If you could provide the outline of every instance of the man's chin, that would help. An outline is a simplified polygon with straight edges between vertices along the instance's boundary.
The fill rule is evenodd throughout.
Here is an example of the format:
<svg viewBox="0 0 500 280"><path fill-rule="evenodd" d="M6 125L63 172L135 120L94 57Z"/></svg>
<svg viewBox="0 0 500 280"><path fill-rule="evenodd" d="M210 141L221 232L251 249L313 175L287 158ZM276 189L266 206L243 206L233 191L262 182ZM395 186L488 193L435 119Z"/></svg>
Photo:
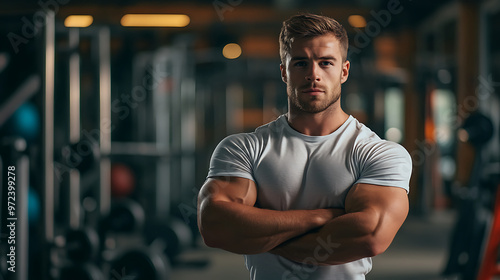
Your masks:
<svg viewBox="0 0 500 280"><path fill-rule="evenodd" d="M325 111L328 107L317 105L315 106L310 104L304 105L304 104L300 106L299 109L304 112L307 113L313 114L318 113Z"/></svg>

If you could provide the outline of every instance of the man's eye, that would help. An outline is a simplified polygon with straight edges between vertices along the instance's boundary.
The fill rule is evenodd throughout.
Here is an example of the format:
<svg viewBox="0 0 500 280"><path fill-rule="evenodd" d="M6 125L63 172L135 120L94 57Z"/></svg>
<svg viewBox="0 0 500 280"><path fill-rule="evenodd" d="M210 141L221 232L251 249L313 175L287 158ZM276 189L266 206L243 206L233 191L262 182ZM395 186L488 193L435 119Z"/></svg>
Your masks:
<svg viewBox="0 0 500 280"><path fill-rule="evenodd" d="M293 65L296 66L301 67L306 66L306 62L302 61L298 61L300 62L297 62Z"/></svg>
<svg viewBox="0 0 500 280"><path fill-rule="evenodd" d="M334 64L328 61L324 61L319 63L321 64L319 65L324 66L329 66Z"/></svg>

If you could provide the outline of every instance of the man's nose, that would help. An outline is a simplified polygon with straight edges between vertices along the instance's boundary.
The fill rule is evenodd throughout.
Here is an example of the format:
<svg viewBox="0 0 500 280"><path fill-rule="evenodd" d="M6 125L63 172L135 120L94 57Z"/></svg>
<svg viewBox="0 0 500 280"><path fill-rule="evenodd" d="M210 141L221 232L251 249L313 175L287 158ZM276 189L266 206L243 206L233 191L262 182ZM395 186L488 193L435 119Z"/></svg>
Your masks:
<svg viewBox="0 0 500 280"><path fill-rule="evenodd" d="M320 81L319 68L319 66L313 63L312 63L308 70L308 71L305 78L306 78L307 81Z"/></svg>

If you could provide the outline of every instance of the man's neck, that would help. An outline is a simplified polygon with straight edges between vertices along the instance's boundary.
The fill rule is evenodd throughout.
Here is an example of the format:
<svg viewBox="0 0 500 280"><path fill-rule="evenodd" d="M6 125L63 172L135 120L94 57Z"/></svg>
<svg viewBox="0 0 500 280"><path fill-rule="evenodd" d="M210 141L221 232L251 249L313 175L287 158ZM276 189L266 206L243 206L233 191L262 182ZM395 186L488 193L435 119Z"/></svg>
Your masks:
<svg viewBox="0 0 500 280"><path fill-rule="evenodd" d="M322 112L318 113L311 113L303 112L296 110L290 110L287 114L287 119L290 126L297 131L303 134L311 136L322 136L327 135L332 133L336 130L348 119L349 115L344 112L340 107L334 108L330 108Z"/></svg>

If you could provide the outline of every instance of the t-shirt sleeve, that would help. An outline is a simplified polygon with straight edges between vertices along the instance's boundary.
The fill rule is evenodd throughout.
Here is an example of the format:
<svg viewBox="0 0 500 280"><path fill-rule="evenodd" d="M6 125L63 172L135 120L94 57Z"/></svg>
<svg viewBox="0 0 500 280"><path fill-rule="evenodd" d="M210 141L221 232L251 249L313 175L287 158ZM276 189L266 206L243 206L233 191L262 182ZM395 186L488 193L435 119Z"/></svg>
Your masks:
<svg viewBox="0 0 500 280"><path fill-rule="evenodd" d="M252 145L250 136L247 134L236 134L227 137L220 142L215 149L211 157L209 170L207 178L219 176L229 176L246 178L255 181L252 174L252 161L251 157L252 153Z"/></svg>
<svg viewBox="0 0 500 280"><path fill-rule="evenodd" d="M409 182L412 170L412 162L409 153L400 145L394 142L382 140L375 143L371 143L364 146L359 155L360 171L360 175L358 179L355 183L362 183L386 186L399 187L403 188L409 193Z"/></svg>

